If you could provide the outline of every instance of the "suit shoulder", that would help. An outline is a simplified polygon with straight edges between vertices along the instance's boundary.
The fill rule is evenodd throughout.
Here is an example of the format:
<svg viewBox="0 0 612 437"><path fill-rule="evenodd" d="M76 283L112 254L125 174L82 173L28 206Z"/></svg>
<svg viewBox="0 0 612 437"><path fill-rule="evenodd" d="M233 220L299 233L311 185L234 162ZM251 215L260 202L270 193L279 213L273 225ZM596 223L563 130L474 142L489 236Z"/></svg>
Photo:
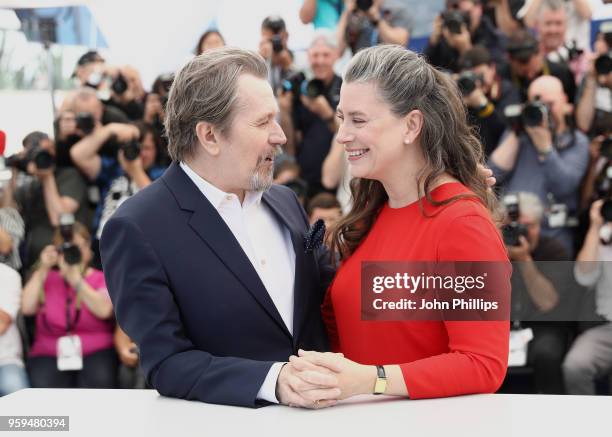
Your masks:
<svg viewBox="0 0 612 437"><path fill-rule="evenodd" d="M147 216L158 211L165 210L171 203L175 202L173 197L161 178L153 182L148 186L136 193L120 205L113 217L127 217L136 218L142 216Z"/></svg>

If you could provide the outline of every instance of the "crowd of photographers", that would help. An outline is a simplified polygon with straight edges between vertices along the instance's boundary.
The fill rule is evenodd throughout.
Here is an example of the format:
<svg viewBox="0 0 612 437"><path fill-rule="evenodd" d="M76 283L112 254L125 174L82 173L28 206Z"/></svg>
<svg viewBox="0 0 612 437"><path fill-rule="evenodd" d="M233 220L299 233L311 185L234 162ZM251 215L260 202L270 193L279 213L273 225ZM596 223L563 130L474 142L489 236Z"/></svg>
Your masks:
<svg viewBox="0 0 612 437"><path fill-rule="evenodd" d="M612 370L612 263L612 195L612 22L602 22L593 45L590 40L591 12L589 0L446 0L443 11L432 11L433 27L422 52L429 62L452 75L464 100L467 115L481 139L486 164L493 170L505 213L502 229L510 259L515 262L513 277L513 333L532 340L521 343L527 358L515 366L528 372L510 372L502 390L516 392L591 394L611 389L606 379ZM161 74L147 92L135 68L111 66L95 51L82 55L73 71L76 88L67 95L57 113L53 133L34 131L23 139L23 151L5 159L0 204L0 388L0 395L25 387L146 387L138 368L138 348L115 323L100 264L98 241L104 224L122 202L160 177L169 163L163 125L165 105L173 74ZM262 22L259 52L269 65L269 78L280 107L279 121L288 141L275 163L275 181L294 189L313 222L321 218L330 230L350 206L349 180L343 148L334 139L339 124L335 115L342 80L339 74L343 60L365 47L388 43L408 46L420 18L414 11L428 13L420 0L305 0L299 13L303 24L313 23L315 34L306 52L307 68L297 68L294 53L288 48L289 30L281 17L269 16ZM195 55L225 45L224 38L216 29L205 32L196 44ZM521 374L528 374L528 386L521 385Z"/></svg>

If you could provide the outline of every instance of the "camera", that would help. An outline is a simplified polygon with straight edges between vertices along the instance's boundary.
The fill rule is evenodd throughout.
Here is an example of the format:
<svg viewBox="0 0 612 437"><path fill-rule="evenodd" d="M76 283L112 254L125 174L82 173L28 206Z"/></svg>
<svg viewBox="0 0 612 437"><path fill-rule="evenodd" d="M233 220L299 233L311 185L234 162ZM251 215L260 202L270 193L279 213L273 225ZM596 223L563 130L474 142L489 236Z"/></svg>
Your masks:
<svg viewBox="0 0 612 437"><path fill-rule="evenodd" d="M283 83L283 90L287 92L291 91L297 99L300 94L311 98L315 98L325 93L325 84L319 79L314 79L307 81L304 73L298 72L286 79Z"/></svg>
<svg viewBox="0 0 612 437"><path fill-rule="evenodd" d="M469 30L470 20L469 16L457 10L450 10L442 13L443 27L447 28L451 33L456 34L461 34L461 26L465 25Z"/></svg>
<svg viewBox="0 0 612 437"><path fill-rule="evenodd" d="M458 76L457 81L457 85L463 96L467 96L471 94L476 88L478 82L482 83L484 79L482 75L475 73L471 71L464 71Z"/></svg>
<svg viewBox="0 0 612 437"><path fill-rule="evenodd" d="M285 25L284 20L280 17L274 16L272 17L268 17L264 22L266 27L272 31L273 35L270 39L272 46L273 52L277 54L284 50L284 45L280 33L285 29Z"/></svg>
<svg viewBox="0 0 612 437"><path fill-rule="evenodd" d="M18 155L20 154L13 155L5 159L5 166L16 168L24 172L27 172L27 167L29 162L33 162L37 169L42 170L46 170L54 166L55 160L52 154L41 147L41 141L49 138L44 134L41 133L33 137L30 145L26 150L25 155Z"/></svg>
<svg viewBox="0 0 612 437"><path fill-rule="evenodd" d="M605 222L612 222L612 199L608 199L604 201L604 202L601 209L601 215Z"/></svg>
<svg viewBox="0 0 612 437"><path fill-rule="evenodd" d="M595 64L594 64L597 75L605 75L609 74L612 70L612 52L608 52L599 56L595 61Z"/></svg>
<svg viewBox="0 0 612 437"><path fill-rule="evenodd" d="M95 120L92 113L86 112L81 112L76 115L76 123L77 129L83 132L84 135L88 135L92 133L95 127Z"/></svg>
<svg viewBox="0 0 612 437"><path fill-rule="evenodd" d="M73 214L61 214L59 220L59 230L63 241L57 249L59 253L63 254L65 262L69 265L77 265L81 263L82 257L79 247L73 243L74 233L73 229L75 221Z"/></svg>
<svg viewBox="0 0 612 437"><path fill-rule="evenodd" d="M134 161L139 157L141 149L139 142L137 140L133 140L125 144L121 144L120 148L123 152L125 159L129 161Z"/></svg>
<svg viewBox="0 0 612 437"><path fill-rule="evenodd" d="M523 105L518 104L514 105L508 105L504 111L504 115L512 128L517 133L523 131L525 127L532 127L541 126L543 121L546 119L550 127L551 121L551 114L547 105L540 101L537 96L535 101L527 103Z"/></svg>
<svg viewBox="0 0 612 437"><path fill-rule="evenodd" d="M503 227L502 230L503 239L506 246L515 247L520 246L520 236L527 237L527 227L519 222L520 215L519 200L518 195L514 194L504 196L503 201L507 211L507 215L510 222Z"/></svg>
<svg viewBox="0 0 612 437"><path fill-rule="evenodd" d="M373 0L357 0L356 3L356 5L357 9L365 12L369 10L371 8L373 4Z"/></svg>
<svg viewBox="0 0 612 437"><path fill-rule="evenodd" d="M126 92L128 88L128 84L126 80L120 72L117 77L113 80L111 84L111 88L114 93L118 95L122 95Z"/></svg>

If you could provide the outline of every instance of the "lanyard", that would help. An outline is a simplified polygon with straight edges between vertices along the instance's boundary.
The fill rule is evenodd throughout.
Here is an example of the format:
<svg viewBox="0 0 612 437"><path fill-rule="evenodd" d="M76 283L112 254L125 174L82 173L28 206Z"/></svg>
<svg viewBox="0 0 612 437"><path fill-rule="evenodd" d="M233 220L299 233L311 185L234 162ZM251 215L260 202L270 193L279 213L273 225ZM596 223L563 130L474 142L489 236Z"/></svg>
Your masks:
<svg viewBox="0 0 612 437"><path fill-rule="evenodd" d="M73 321L70 315L70 309L73 299L71 295L71 289L65 279L64 281L64 285L66 297L65 311L66 321L66 333L71 334L80 320L81 310L81 295L77 294L75 302L75 316ZM40 299L43 306L41 313L43 323L45 327L49 332L53 331L50 326L47 319L46 308L43 289L41 289Z"/></svg>

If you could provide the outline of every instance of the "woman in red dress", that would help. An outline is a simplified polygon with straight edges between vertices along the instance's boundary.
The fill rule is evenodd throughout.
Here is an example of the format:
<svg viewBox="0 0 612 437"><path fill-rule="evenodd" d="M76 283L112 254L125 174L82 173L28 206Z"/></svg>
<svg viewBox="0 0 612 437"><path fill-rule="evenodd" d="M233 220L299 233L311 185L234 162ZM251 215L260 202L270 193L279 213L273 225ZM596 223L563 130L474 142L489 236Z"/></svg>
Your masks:
<svg viewBox="0 0 612 437"><path fill-rule="evenodd" d="M337 114L341 121L336 140L344 145L350 166L354 207L332 233L332 252L341 258L341 265L325 299L323 311L333 350L342 353L299 352L299 357L290 357L291 365L308 377L308 370L328 369L335 376L341 399L360 394L373 393L382 371L387 379L375 391L416 399L495 392L503 381L507 367L509 332L509 321L400 321L382 322L361 320L361 261L498 261L504 264L503 284L509 284L510 269L503 241L491 217L496 201L477 169L483 159L482 148L468 126L462 101L452 80L426 63L424 59L398 46L384 45L362 50L349 63L341 91ZM334 403L323 399L321 407Z"/></svg>

